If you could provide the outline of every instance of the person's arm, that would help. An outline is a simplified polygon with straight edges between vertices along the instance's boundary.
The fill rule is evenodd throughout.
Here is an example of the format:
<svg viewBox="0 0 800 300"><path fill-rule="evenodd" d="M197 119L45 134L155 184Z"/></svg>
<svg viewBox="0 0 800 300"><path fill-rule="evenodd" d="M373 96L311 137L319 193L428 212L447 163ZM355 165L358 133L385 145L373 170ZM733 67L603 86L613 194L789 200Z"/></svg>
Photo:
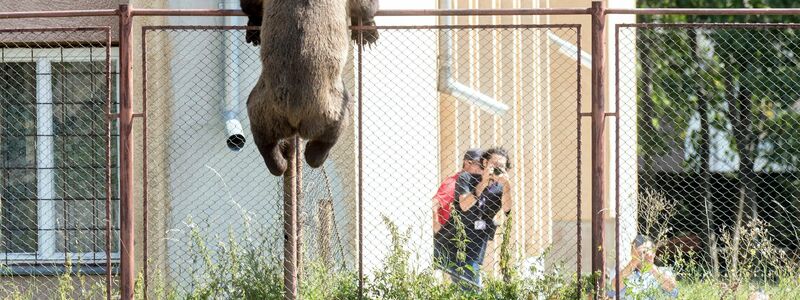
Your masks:
<svg viewBox="0 0 800 300"><path fill-rule="evenodd" d="M438 211L441 206L440 205L438 198L434 197L432 202L433 202L432 206L433 226L433 232L436 233L440 230L442 226L439 222L438 217Z"/></svg>
<svg viewBox="0 0 800 300"><path fill-rule="evenodd" d="M673 276L665 272L660 271L655 265L652 265L649 271L656 279L661 287L664 291L671 292L675 291L676 286L676 282Z"/></svg>
<svg viewBox="0 0 800 300"><path fill-rule="evenodd" d="M619 289L620 290L615 292L618 293L623 290L624 290L625 286L625 280L634 270L639 263L639 259L637 257L633 257L629 263L621 270L619 276L620 276ZM616 289L616 276L611 279L611 283L612 289Z"/></svg>
<svg viewBox="0 0 800 300"><path fill-rule="evenodd" d="M490 168L485 169L480 182L474 186L471 185L469 179L471 174L463 173L459 178L455 187L456 190L455 195L457 196L458 206L461 211L466 211L474 205L477 201L476 195L481 195L488 186L490 181L493 177L489 169Z"/></svg>
<svg viewBox="0 0 800 300"><path fill-rule="evenodd" d="M513 189L510 181L506 172L496 177L498 182L502 185L502 192L501 203L502 211L507 214L509 213L513 206Z"/></svg>
<svg viewBox="0 0 800 300"><path fill-rule="evenodd" d="M481 195L488 185L488 183L483 180L475 186L475 193L468 192L463 194L459 196L459 206L462 211L465 211L472 207L477 201L476 195Z"/></svg>
<svg viewBox="0 0 800 300"><path fill-rule="evenodd" d="M455 183L450 177L440 184L440 186L437 191L433 198L432 210L433 220L433 229L434 233L438 232L441 229L442 225L439 221L439 209L443 207L443 203L446 203L448 195L452 197Z"/></svg>

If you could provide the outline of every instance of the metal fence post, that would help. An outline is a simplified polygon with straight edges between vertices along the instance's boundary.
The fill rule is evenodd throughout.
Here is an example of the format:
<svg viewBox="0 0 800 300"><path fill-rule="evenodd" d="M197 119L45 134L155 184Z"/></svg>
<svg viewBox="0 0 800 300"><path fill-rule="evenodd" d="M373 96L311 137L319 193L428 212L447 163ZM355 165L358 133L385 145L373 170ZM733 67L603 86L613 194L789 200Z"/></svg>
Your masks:
<svg viewBox="0 0 800 300"><path fill-rule="evenodd" d="M592 4L592 113L592 157L591 161L592 187L592 273L597 276L595 280L595 298L600 298L598 294L604 285L604 246L603 248L605 230L604 226L605 216L605 133L605 67L605 52L606 48L605 41L605 8L602 1L594 0Z"/></svg>
<svg viewBox="0 0 800 300"><path fill-rule="evenodd" d="M284 299L290 300L297 299L297 242L296 238L297 212L296 208L297 202L297 171L298 157L297 152L299 148L299 137L295 136L291 141L291 150L286 152L288 165L284 175L284 202L283 206L284 226Z"/></svg>
<svg viewBox="0 0 800 300"><path fill-rule="evenodd" d="M295 285L298 287L298 294L302 278L303 272L303 256L302 252L303 242L303 226L306 220L303 217L302 213L305 208L303 189L303 161L301 158L301 139L297 138L295 142L296 171L296 192L295 214L296 221L295 230L295 238L296 242L295 251L296 281ZM299 293L297 298L300 298Z"/></svg>
<svg viewBox="0 0 800 300"><path fill-rule="evenodd" d="M134 293L135 272L134 249L134 222L135 214L133 196L133 187L134 183L133 176L133 149L132 125L133 115L132 107L133 91L132 64L132 20L131 7L127 5L119 5L119 48L120 70L120 116L119 120L120 138L120 223L121 239L120 243L121 285L121 299L133 299Z"/></svg>
<svg viewBox="0 0 800 300"><path fill-rule="evenodd" d="M358 115L357 117L358 151L357 169L358 167L357 180L357 195L358 203L357 207L358 247L358 277L359 281L358 290L359 299L364 299L364 290L363 245L363 102L362 104L363 96L363 46L364 38L362 28L358 32L357 55L357 111ZM363 26L362 20L359 20L359 27Z"/></svg>

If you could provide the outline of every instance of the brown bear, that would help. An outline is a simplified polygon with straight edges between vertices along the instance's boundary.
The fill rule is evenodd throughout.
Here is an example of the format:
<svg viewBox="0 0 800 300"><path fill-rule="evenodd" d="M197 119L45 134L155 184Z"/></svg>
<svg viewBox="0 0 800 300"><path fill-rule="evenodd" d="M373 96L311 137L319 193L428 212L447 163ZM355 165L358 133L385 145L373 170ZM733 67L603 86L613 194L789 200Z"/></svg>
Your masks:
<svg viewBox="0 0 800 300"><path fill-rule="evenodd" d="M323 164L347 122L352 106L351 96L343 84L342 74L348 57L350 37L359 37L358 33L350 34L348 26L354 22L374 26L374 15L378 7L378 0L241 0L241 7L250 19L248 25L260 22L260 33L247 32L247 42L255 42L253 34L258 35L259 39L262 68L261 74L247 101L253 139L271 174L279 176L285 172L287 163L285 155L287 140L296 134L307 140L304 155L307 164L315 169ZM378 39L377 30L364 31L364 43L373 43Z"/></svg>

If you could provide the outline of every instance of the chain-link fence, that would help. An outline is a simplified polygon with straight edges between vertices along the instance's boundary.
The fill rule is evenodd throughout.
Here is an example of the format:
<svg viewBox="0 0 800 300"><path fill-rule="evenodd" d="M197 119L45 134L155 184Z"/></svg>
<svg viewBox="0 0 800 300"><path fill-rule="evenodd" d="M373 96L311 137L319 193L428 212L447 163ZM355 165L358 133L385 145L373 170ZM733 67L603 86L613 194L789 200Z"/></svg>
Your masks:
<svg viewBox="0 0 800 300"><path fill-rule="evenodd" d="M362 61L363 95L363 258L365 278L380 281L398 271L397 259L406 255L408 268L419 272L432 271L441 275L471 277L456 270L472 263L471 267L483 274L483 281L500 280L519 270L541 272L559 265L574 272L578 265L579 232L576 226L578 201L578 132L578 61L562 53L554 38L575 45L579 38L578 25L469 26L380 29L380 48L364 48ZM462 197L475 189L482 166L488 171L493 163L504 174L485 187L486 192L467 199ZM467 161L462 160L466 151L475 147L485 151L494 147L503 148L490 162L474 157ZM377 285L373 293L391 293ZM460 200L475 203L459 205ZM435 250L443 253L434 257Z"/></svg>
<svg viewBox="0 0 800 300"><path fill-rule="evenodd" d="M285 184L283 178L270 175L251 138L245 102L260 73L260 48L244 43L244 28L200 27L152 27L145 29L147 132L144 143L147 157L146 230L146 280L149 291L158 298L172 292L182 295L213 295L217 297L256 297L283 292L283 212ZM301 238L299 248L303 256L300 272L302 279L326 270L355 270L356 260L355 189L350 184L355 175L353 132L342 139L325 165L320 169L302 168L298 217ZM243 134L245 140L235 140L235 134ZM228 294L224 291L240 291L246 294Z"/></svg>
<svg viewBox="0 0 800 300"><path fill-rule="evenodd" d="M366 294L381 294L380 279L397 270L397 258L405 257L403 271L444 274L434 268L434 244L432 200L442 180L462 170L462 153L470 148L504 147L510 164L507 197L513 211L510 219L498 213L487 218L495 232L488 243L483 270L489 278L502 279L502 269L522 268L542 273L557 266L576 272L579 267L578 163L579 60L567 55L556 40L576 44L579 37L578 25L548 26L389 27L380 29L381 43L377 48L353 49L344 80L355 98L363 97L324 168L303 168L298 204L300 294L313 298L325 297L337 289L361 287ZM231 296L219 290L248 292L248 287L282 290L282 180L267 173L260 155L249 139L250 131L244 103L261 70L258 48L244 43L242 27L145 27L145 41L147 132L144 143L147 163L145 281L152 295L173 292L180 294ZM229 124L241 121L245 140L242 149L227 139L234 133ZM468 236L478 242L475 229L468 229ZM436 54L438 50L451 53L446 60ZM267 282L254 287L248 280ZM444 69L452 78L439 78Z"/></svg>
<svg viewBox="0 0 800 300"><path fill-rule="evenodd" d="M800 147L797 134L800 117L798 74L799 51L795 25L755 24L634 24L617 27L619 135L617 149L619 155L617 176L619 187L637 183L635 189L619 188L619 214L635 214L637 218L628 222L619 217L619 271L631 262L630 245L636 234L648 235L656 244L656 264L672 269L680 280L690 281L705 278L719 278L728 284L718 291L719 295L732 295L737 289L733 283L748 286L753 282L765 282L762 287L780 282L796 266L798 243L798 186L800 179L797 169Z"/></svg>
<svg viewBox="0 0 800 300"><path fill-rule="evenodd" d="M108 28L27 29L0 31L0 271L3 277L0 287L0 298L50 298L57 286L73 287L61 293L66 296L84 298L103 298L117 285L112 282L119 253L118 208L116 148L116 122L111 122L107 115L116 111L115 59L110 49L110 34Z"/></svg>
<svg viewBox="0 0 800 300"><path fill-rule="evenodd" d="M584 277L594 268L603 268L611 295L619 283L634 291L629 276L651 276L668 294L675 285L685 297L737 297L758 288L778 298L795 298L797 260L798 136L798 44L795 24L634 24L609 27L609 73L581 49L581 25L503 25L355 26L355 38L363 30L379 30L378 44L351 48L343 80L355 107L335 148L321 169L301 164L296 182L269 175L252 141L245 102L260 73L260 48L244 43L244 26L145 26L135 54L143 73L131 74L143 92L117 109L119 92L116 65L135 49L113 50L109 28L0 30L0 298L49 298L55 294L97 299L116 294L119 253L135 253L139 284L125 279L125 288L143 297L270 298L286 296L284 285L297 273L299 296L310 299L369 297L385 299L456 297L461 290L446 282L464 283L467 290L479 285L490 295L556 295L575 299L596 281ZM593 113L580 100L590 70L598 79L610 75L608 110ZM134 168L124 168L134 183L118 183L121 137L134 138ZM119 220L136 218L136 249L120 245ZM592 144L589 135L606 139L605 155L586 159ZM529 12L519 14L604 14L599 8ZM284 242L296 235L298 255L287 260ZM604 134L588 117L607 116L610 134ZM476 16L451 20L440 24L480 24ZM96 12L132 20L126 9ZM594 87L593 104L603 101L605 87ZM592 254L606 254L606 266L591 260ZM134 214L120 213L120 202L131 204ZM511 23L534 24L544 20L515 19ZM296 202L295 212L285 210L288 199ZM592 236L601 244L589 247ZM152 16L168 12L138 12Z"/></svg>

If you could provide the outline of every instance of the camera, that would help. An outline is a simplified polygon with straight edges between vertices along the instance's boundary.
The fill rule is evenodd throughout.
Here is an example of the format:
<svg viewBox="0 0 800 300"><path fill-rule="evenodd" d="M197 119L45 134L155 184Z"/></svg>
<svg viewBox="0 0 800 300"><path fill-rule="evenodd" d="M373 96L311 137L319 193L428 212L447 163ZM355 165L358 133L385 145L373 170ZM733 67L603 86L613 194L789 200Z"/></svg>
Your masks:
<svg viewBox="0 0 800 300"><path fill-rule="evenodd" d="M494 175L500 175L504 173L504 171L500 168L493 168L493 171Z"/></svg>

